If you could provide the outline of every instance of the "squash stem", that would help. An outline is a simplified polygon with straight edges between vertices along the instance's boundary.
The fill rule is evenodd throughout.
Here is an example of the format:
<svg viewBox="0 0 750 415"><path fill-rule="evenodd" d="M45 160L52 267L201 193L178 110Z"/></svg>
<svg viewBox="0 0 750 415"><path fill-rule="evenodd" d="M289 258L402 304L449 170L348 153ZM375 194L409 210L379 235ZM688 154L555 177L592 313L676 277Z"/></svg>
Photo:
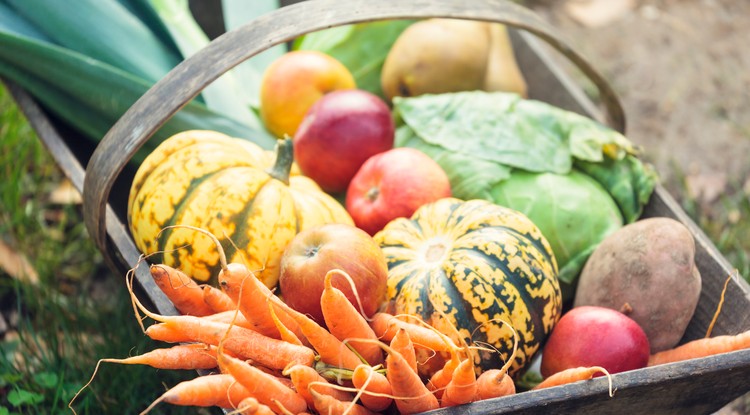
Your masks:
<svg viewBox="0 0 750 415"><path fill-rule="evenodd" d="M293 140L287 136L285 138L278 141L276 148L276 158L274 166L267 170L267 173L271 176L287 185L289 184L290 173L294 158L293 145Z"/></svg>

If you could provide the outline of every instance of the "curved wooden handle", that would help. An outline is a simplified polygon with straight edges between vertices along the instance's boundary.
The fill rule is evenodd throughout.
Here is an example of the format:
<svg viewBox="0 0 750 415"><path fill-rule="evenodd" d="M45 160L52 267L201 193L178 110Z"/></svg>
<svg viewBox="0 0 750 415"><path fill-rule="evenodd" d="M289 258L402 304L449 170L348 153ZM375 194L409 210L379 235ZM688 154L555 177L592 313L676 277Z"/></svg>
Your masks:
<svg viewBox="0 0 750 415"><path fill-rule="evenodd" d="M98 247L104 252L114 252L109 250L106 226L106 206L115 180L139 148L169 119L208 85L230 69L268 48L294 39L304 34L336 26L388 19L418 19L436 17L468 19L498 22L531 32L548 43L575 64L598 88L613 128L623 131L625 123L624 113L615 93L601 75L581 56L573 50L553 28L529 10L508 1L494 0L472 0L469 8L466 3L453 0L352 0L344 2L337 0L309 0L275 10L217 38L206 47L177 66L151 88L122 116L105 136L93 153L86 171L84 185L84 216L87 227Z"/></svg>

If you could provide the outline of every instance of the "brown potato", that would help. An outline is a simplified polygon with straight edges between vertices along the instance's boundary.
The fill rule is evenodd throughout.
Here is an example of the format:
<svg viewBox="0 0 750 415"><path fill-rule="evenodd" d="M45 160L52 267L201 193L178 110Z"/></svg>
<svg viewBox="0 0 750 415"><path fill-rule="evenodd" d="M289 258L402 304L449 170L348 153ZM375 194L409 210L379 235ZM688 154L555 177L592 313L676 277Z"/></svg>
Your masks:
<svg viewBox="0 0 750 415"><path fill-rule="evenodd" d="M623 311L640 324L648 336L652 353L671 348L679 342L697 306L701 288L701 278L694 261L695 242L689 230L678 221L668 218L647 218L625 226L607 237L590 256L581 273L573 306L596 305Z"/></svg>

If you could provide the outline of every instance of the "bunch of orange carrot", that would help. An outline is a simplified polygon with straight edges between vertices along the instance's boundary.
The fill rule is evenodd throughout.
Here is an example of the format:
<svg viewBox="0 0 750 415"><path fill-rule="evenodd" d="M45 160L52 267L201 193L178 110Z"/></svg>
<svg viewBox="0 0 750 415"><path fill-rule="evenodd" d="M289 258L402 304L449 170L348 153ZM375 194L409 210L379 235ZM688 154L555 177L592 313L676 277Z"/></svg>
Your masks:
<svg viewBox="0 0 750 415"><path fill-rule="evenodd" d="M507 356L504 368L478 372L468 347L410 316L396 316L381 312L368 318L331 283L334 278L345 278L357 292L346 272L332 269L325 277L325 288L320 302L326 324L320 324L289 307L242 264L228 263L220 249L221 270L218 276L219 287L201 286L179 270L165 265L151 265L150 271L156 283L182 315L164 316L148 311L131 291L134 307L146 336L176 345L123 359L102 359L99 363L145 364L161 369L205 369L212 373L177 384L158 397L143 413L147 412L160 403L194 406L219 406L240 414L373 414L392 408L404 415L516 393L514 382L507 373L514 356ZM610 396L613 392L610 375L600 367L572 369L552 376L539 385L537 389L589 379L602 371L610 378ZM420 376L419 349L442 357L440 368L428 377ZM157 322L147 327L143 326L140 312ZM748 347L749 332L737 337ZM653 364L676 360L668 357Z"/></svg>

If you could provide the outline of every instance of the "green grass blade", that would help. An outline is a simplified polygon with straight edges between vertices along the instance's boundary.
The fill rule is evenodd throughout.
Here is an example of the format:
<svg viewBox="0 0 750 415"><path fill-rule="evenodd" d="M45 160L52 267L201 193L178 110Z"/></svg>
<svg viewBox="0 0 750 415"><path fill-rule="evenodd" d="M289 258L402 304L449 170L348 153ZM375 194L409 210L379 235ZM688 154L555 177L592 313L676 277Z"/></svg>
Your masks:
<svg viewBox="0 0 750 415"><path fill-rule="evenodd" d="M177 56L170 48L160 41L146 25L116 0L77 0L74 5L66 1L52 0L4 0L21 16L25 18L52 39L55 43L134 74L146 80L155 82L161 78L182 60L182 56Z"/></svg>

